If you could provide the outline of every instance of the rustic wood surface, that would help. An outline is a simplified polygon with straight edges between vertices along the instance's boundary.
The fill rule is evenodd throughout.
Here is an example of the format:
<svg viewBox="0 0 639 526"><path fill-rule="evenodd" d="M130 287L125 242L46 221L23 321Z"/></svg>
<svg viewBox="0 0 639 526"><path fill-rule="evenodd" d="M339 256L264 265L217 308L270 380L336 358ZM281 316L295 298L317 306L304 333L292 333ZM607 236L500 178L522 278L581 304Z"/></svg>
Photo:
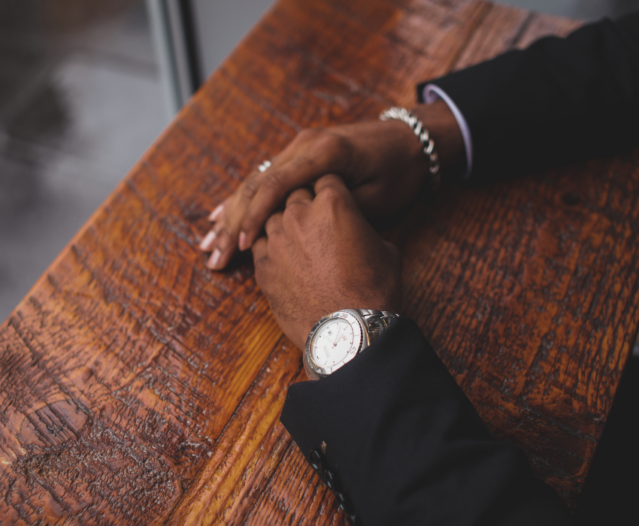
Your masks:
<svg viewBox="0 0 639 526"><path fill-rule="evenodd" d="M304 378L299 352L283 337L253 279L248 258L224 273L210 273L195 245L207 228L206 215L252 168L284 147L301 128L373 118L389 104L413 104L415 83L479 61L549 33L566 34L578 23L479 2L460 0L280 0L207 83L44 274L0 329L0 512L3 524L344 524L333 498L307 464L278 420L288 385ZM405 223L387 233L401 245L404 256L405 314L416 320L495 435L521 444L537 472L571 503L580 491L607 416L637 328L639 291L636 233L639 210L639 153L621 157L597 160L478 189L448 189L415 210Z"/></svg>

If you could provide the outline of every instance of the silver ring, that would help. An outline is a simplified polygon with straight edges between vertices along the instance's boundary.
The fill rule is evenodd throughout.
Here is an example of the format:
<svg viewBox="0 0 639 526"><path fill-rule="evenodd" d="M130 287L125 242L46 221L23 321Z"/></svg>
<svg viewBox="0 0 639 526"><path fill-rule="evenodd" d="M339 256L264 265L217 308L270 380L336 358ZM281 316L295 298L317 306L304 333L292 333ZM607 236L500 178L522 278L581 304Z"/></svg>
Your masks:
<svg viewBox="0 0 639 526"><path fill-rule="evenodd" d="M265 161L259 165L257 169L262 173L266 171L272 164L270 160L267 160Z"/></svg>

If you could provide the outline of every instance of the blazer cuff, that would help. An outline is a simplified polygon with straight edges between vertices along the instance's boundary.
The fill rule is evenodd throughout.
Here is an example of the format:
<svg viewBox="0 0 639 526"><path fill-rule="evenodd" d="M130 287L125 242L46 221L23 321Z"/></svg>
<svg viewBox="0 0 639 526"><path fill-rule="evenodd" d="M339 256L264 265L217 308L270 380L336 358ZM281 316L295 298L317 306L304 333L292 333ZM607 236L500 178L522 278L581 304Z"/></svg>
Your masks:
<svg viewBox="0 0 639 526"><path fill-rule="evenodd" d="M556 518L555 506L562 510L562 504L548 487L533 477L523 452L516 446L494 440L470 403L415 324L407 318L397 318L374 343L341 369L320 381L296 383L289 388L281 420L306 458L345 505L347 513L356 515L365 525L400 524L422 524L425 516L434 524L474 524L489 516L495 519L491 524L506 524L501 519L545 510ZM544 524L560 524L552 519ZM523 524L515 519L510 524Z"/></svg>

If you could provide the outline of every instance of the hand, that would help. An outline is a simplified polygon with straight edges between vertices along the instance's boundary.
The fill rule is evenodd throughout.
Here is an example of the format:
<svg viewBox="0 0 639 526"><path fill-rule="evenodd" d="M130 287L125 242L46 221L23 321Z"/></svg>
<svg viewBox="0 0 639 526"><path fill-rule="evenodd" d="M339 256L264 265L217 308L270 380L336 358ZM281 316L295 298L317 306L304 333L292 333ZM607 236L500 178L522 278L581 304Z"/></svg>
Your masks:
<svg viewBox="0 0 639 526"><path fill-rule="evenodd" d="M255 171L234 193L212 212L209 219L216 224L199 245L203 251L212 252L208 265L213 269L220 269L226 266L237 249L244 250L252 246L259 235L267 218L280 206L291 191L313 182L323 175L334 173L342 177L365 215L370 218L385 218L393 215L410 205L417 196L428 171L428 162L421 149L420 143L406 124L399 121L375 121L322 129L303 130L272 162L272 166L264 172ZM454 116L442 100L430 105L421 105L413 110L432 134L443 171L464 162L463 139Z"/></svg>
<svg viewBox="0 0 639 526"><path fill-rule="evenodd" d="M260 237L253 246L253 252L257 284L268 299L272 310L283 331L300 349L304 348L307 336L315 323L326 314L346 308L363 308L399 312L401 305L401 266L399 254L395 246L381 238L365 219L343 181L335 175L326 175L317 180L314 186L315 195L307 188L296 190L288 197L285 210L274 214L267 220L265 228L267 237Z"/></svg>

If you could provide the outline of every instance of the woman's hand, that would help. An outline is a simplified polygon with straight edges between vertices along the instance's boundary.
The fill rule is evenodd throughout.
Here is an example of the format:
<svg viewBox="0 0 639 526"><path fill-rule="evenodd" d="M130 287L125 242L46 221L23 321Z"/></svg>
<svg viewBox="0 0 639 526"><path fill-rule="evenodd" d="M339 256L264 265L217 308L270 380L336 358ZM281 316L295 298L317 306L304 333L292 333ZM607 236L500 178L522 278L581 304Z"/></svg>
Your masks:
<svg viewBox="0 0 639 526"><path fill-rule="evenodd" d="M239 187L235 192L212 212L209 219L216 223L199 245L203 251L212 252L208 264L211 269L220 269L226 266L237 249L245 250L251 247L261 232L266 221L293 190L309 185L322 176L331 173L338 174L345 182L364 215L370 218L385 218L393 215L410 205L417 196L428 171L428 161L411 129L403 122L392 120L383 122L377 121L320 129L305 129L273 160L270 168L263 172L255 171ZM413 110L431 133L443 169L464 161L463 140L454 117L443 100L430 105L422 105Z"/></svg>

